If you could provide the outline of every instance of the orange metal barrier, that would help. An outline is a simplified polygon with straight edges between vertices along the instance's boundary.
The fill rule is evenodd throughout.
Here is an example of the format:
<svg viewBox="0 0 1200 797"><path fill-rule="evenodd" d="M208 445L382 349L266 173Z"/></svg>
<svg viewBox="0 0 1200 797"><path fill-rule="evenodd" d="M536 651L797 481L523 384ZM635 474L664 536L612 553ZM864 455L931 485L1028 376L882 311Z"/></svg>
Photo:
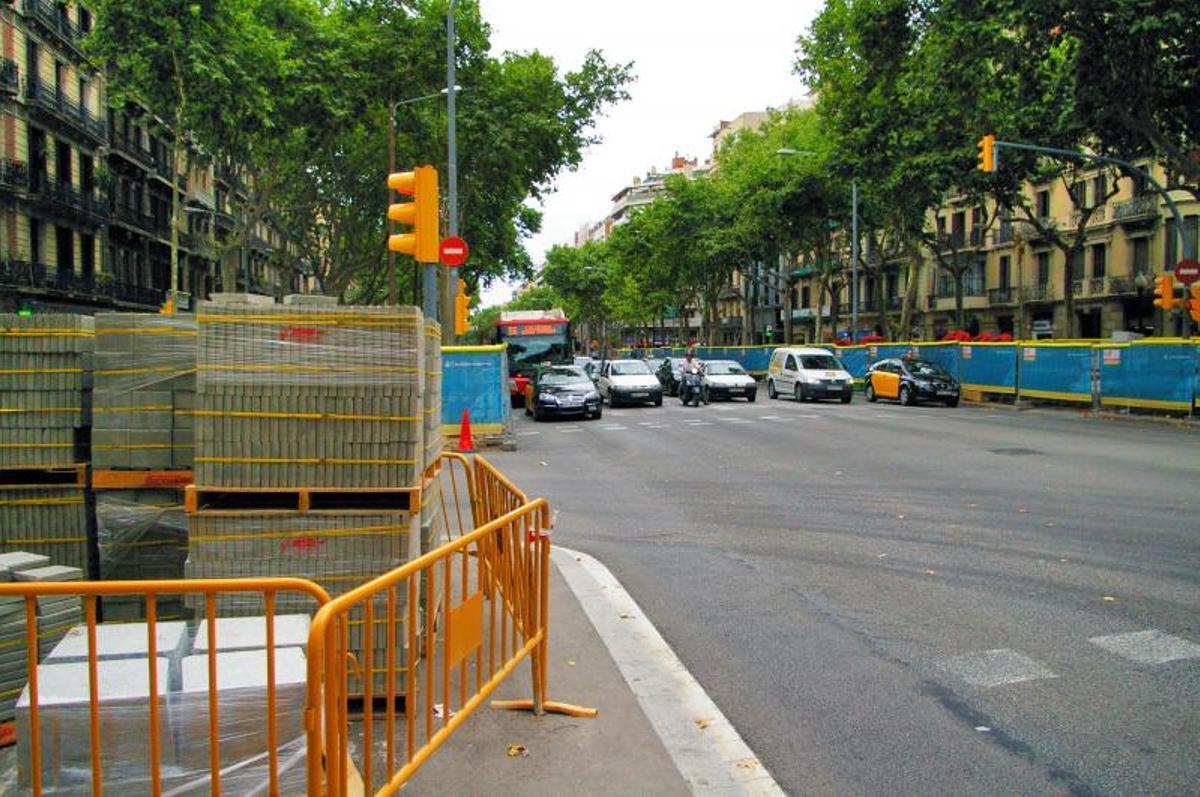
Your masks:
<svg viewBox="0 0 1200 797"><path fill-rule="evenodd" d="M161 794L169 784L174 790L197 789L219 796L223 773L218 732L219 723L217 659L217 597L233 593L261 595L266 617L267 677L265 729L268 771L265 786L271 794L279 794L280 774L279 750L281 740L300 738L303 728L278 728L276 713L275 632L275 602L279 593L299 593L311 597L318 607L329 601L328 594L314 582L295 578L16 583L0 583L0 597L24 598L29 700L28 785L34 795L43 794L43 740L40 725L43 711L38 688L39 641L36 604L41 596L78 596L83 600L87 639L87 660L89 693L90 791L97 796L103 793L106 775L104 770L99 668L97 645L97 597L117 595L144 595L146 612L149 688L150 699L146 701L149 723L147 769L151 794ZM162 769L161 712L167 709L154 696L159 695L157 598L161 595L189 595L203 597L207 630L208 688L207 712L209 757L207 773L171 771L172 783L167 784ZM87 787L77 784L69 790L82 791ZM117 772L115 777L128 776L128 772ZM205 740L195 739L193 744L202 745ZM241 762L230 769L245 768Z"/></svg>

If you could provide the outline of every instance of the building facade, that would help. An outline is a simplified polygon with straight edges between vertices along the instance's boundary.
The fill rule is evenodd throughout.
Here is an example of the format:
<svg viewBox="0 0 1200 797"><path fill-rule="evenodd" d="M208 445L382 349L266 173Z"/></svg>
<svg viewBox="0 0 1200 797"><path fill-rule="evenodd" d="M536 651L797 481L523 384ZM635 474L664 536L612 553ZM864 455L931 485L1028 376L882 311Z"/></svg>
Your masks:
<svg viewBox="0 0 1200 797"><path fill-rule="evenodd" d="M263 228L245 236L248 268L239 270L238 285L223 285L215 257L224 230L233 231L237 221L220 203L236 187L221 183L220 169L209 167L185 169L174 161L169 130L148 110L135 105L108 111L102 72L86 59L81 43L94 24L90 10L82 3L48 0L14 0L0 5L0 304L0 312L27 304L60 311L90 312L99 309L145 310L160 307L172 287L200 299L217 290L273 289L269 293L289 292L292 279L265 265L280 236ZM178 238L179 256L172 275L171 241L173 193L184 207Z"/></svg>
<svg viewBox="0 0 1200 797"><path fill-rule="evenodd" d="M1024 196L1037 222L1009 215L989 201L975 206L964 197L952 197L927 219L927 228L935 234L937 252L926 247L917 279L912 327L907 334L897 328L909 265L902 253L872 253L869 239L863 242L867 263L859 275L859 332L897 338L938 339L957 327L955 271L962 272L963 329L972 333L1007 333L1019 338L1108 338L1114 334L1175 335L1182 333L1182 316L1166 317L1152 305L1154 275L1170 271L1182 256L1175 221L1159 195L1141 183L1103 170L1084 172L1069 184L1058 178L1024 187ZM848 274L838 295L839 315L835 326L828 298L820 305L817 280L810 263L800 262L794 292L794 339L816 340L816 315L823 317L821 338L828 340L850 334L850 290ZM1181 191L1172 194L1184 217L1184 233L1194 242L1200 227L1200 204ZM1068 256L1073 259L1070 289L1074 298L1074 318L1068 318L1065 297ZM1160 183L1167 182L1163 168L1146 163Z"/></svg>

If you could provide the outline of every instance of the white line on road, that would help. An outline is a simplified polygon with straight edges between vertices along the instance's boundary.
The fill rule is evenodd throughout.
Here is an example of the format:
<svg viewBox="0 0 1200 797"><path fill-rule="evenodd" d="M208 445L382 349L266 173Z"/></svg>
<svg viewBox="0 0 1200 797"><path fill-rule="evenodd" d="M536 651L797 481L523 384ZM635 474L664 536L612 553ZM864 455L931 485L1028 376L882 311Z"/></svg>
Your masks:
<svg viewBox="0 0 1200 797"><path fill-rule="evenodd" d="M589 555L555 546L551 556L598 633L658 735L693 793L779 795L784 793L725 716L691 674L629 594L606 567Z"/></svg>
<svg viewBox="0 0 1200 797"><path fill-rule="evenodd" d="M579 427L565 427L558 430L562 433L567 433L580 432L583 430Z"/></svg>
<svg viewBox="0 0 1200 797"><path fill-rule="evenodd" d="M1093 644L1132 661L1143 664L1158 664L1181 659L1200 658L1200 646L1185 639L1167 634L1154 628L1144 631L1094 637L1088 640Z"/></svg>
<svg viewBox="0 0 1200 797"><path fill-rule="evenodd" d="M701 421L685 421L684 423L689 426L702 426L713 425L711 422Z"/></svg>
<svg viewBox="0 0 1200 797"><path fill-rule="evenodd" d="M642 421L644 422L638 422L636 425L649 427L655 425L651 422L646 422Z"/></svg>
<svg viewBox="0 0 1200 797"><path fill-rule="evenodd" d="M771 415L766 416L759 416L759 420L780 420L780 416Z"/></svg>
<svg viewBox="0 0 1200 797"><path fill-rule="evenodd" d="M939 664L942 669L975 686L983 688L991 688L1003 685L1041 679L1058 677L1054 672L1026 656L1013 650L1005 649L995 649L944 658Z"/></svg>
<svg viewBox="0 0 1200 797"><path fill-rule="evenodd" d="M600 427L603 430L612 431L623 430L627 430L628 427L620 425L608 425Z"/></svg>
<svg viewBox="0 0 1200 797"><path fill-rule="evenodd" d="M524 431L516 432L517 436L531 436L540 435L541 431L533 430L531 431Z"/></svg>

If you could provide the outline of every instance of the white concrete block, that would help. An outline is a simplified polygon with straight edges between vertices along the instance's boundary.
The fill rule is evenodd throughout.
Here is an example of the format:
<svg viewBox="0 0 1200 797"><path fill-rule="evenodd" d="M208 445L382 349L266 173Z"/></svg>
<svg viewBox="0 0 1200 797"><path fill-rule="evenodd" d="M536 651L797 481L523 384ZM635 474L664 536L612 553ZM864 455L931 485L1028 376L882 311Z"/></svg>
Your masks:
<svg viewBox="0 0 1200 797"><path fill-rule="evenodd" d="M265 616L251 617L229 617L216 619L216 651L264 649L267 645ZM306 646L311 619L305 614L275 615L274 622L275 648ZM194 653L203 653L208 651L208 620L201 620L198 625L193 648Z"/></svg>
<svg viewBox="0 0 1200 797"><path fill-rule="evenodd" d="M12 572L13 580L21 582L43 582L80 581L84 577L81 568L59 565L51 565L42 567Z"/></svg>

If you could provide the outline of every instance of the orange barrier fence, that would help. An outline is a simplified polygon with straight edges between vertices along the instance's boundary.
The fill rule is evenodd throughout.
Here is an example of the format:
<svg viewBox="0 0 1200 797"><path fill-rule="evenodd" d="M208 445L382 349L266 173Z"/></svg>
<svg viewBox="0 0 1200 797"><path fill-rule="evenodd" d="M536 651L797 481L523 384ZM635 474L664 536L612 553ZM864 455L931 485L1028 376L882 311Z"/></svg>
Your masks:
<svg viewBox="0 0 1200 797"><path fill-rule="evenodd" d="M62 793L122 794L134 792L220 794L225 780L237 783L229 790L244 793L258 789L278 795L282 779L290 772L284 791L295 791L303 783L296 771L304 748L286 743L301 736L299 713L294 725L279 720L275 604L280 593L297 593L310 597L318 608L329 601L328 593L310 581L292 578L153 581L0 583L0 598L18 598L24 601L27 692L17 710L27 712L26 732L19 737L20 785L37 796L47 791ZM266 678L265 705L256 706L253 722L256 740L247 747L241 744L248 728L222 716L219 696L223 690L241 687L237 672L228 672L224 685L218 674L218 598L233 594L259 594L264 608ZM39 648L38 602L74 597L82 600L86 639L77 662L86 662L88 697L86 704L86 742L80 727L84 725L82 704L64 706L60 701L43 705L39 688ZM169 623L157 619L157 600L162 595L185 595L204 603L204 619L201 626L207 663L207 683L194 702L167 701L165 679L172 677L165 658L160 658L160 632ZM126 663L118 676L110 660L100 661L98 633L113 626L97 624L97 598L115 595L143 595L145 602L145 657ZM143 695L129 689L130 671L145 665L148 688ZM190 733L198 724L192 719L199 710L207 719L207 734L195 739ZM43 661L40 672L50 676L55 664ZM261 756L244 753L257 743L263 748ZM279 751L291 749L294 754L281 764ZM132 698L114 704L112 696ZM110 702L100 702L102 688ZM237 760L223 759L223 751Z"/></svg>

